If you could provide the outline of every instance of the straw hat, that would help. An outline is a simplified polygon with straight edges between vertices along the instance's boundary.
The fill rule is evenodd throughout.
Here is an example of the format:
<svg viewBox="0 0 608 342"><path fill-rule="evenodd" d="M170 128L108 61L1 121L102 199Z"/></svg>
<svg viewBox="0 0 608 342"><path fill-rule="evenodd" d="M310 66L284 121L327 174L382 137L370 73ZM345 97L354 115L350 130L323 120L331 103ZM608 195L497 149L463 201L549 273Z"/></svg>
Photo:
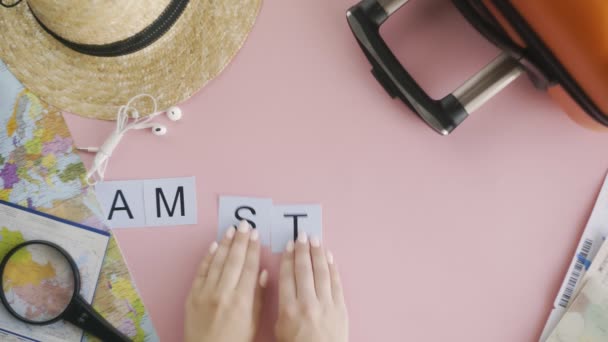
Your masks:
<svg viewBox="0 0 608 342"><path fill-rule="evenodd" d="M0 7L0 57L19 80L34 93L52 105L64 110L88 117L111 120L116 118L117 109L135 95L144 93L156 96L160 109L165 109L189 97L221 72L243 44L255 21L261 5L261 0L36 0L0 0L4 7Z"/></svg>

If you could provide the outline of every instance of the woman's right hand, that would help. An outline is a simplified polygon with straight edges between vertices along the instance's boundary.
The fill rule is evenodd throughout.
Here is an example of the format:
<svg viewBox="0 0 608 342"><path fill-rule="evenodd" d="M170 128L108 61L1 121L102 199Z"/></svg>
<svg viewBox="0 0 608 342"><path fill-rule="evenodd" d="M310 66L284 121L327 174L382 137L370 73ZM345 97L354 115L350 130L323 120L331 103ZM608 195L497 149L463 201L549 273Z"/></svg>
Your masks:
<svg viewBox="0 0 608 342"><path fill-rule="evenodd" d="M301 233L297 242L290 241L284 254L281 263L279 285L279 318L275 328L276 335L278 342L348 342L348 318L340 278L333 260L333 256L322 247L318 239L312 238L309 244L306 233Z"/></svg>

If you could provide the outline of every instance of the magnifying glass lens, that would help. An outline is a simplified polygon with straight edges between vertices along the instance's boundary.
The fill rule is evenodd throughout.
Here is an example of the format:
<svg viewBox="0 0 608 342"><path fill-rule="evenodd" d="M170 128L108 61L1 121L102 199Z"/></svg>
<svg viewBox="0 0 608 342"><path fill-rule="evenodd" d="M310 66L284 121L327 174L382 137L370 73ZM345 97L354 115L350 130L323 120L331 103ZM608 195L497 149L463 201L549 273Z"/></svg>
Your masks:
<svg viewBox="0 0 608 342"><path fill-rule="evenodd" d="M31 244L22 247L13 254L7 262L2 277L3 290L9 305L15 314L26 320L42 323L55 319L63 313L70 303L75 293L75 278L70 262L55 248L42 244Z"/></svg>

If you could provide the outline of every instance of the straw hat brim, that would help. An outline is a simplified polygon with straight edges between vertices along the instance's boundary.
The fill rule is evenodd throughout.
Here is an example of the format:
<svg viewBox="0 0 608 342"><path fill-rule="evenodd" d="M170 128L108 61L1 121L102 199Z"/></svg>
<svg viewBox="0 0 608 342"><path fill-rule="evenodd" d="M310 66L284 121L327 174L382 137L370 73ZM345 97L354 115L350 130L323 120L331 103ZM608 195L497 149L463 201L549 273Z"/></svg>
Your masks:
<svg viewBox="0 0 608 342"><path fill-rule="evenodd" d="M86 117L109 120L115 119L118 107L127 103L129 99L139 94L149 94L157 98L160 109L165 109L188 98L221 72L239 50L254 25L262 0L191 0L181 16L167 33L151 45L135 53L118 57L98 57L81 54L70 49L45 32L30 11L25 1L12 9L0 9L0 57L19 80L31 91L53 106Z"/></svg>

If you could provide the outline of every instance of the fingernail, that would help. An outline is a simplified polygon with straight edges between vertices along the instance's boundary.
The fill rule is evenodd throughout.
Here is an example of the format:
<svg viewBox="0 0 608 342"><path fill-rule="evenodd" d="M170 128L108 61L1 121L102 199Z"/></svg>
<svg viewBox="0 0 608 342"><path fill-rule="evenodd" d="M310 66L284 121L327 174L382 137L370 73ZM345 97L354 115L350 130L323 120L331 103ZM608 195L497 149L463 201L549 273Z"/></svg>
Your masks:
<svg viewBox="0 0 608 342"><path fill-rule="evenodd" d="M235 228L236 227L232 226L230 227L229 227L225 234L226 238L231 239L234 237L235 233Z"/></svg>
<svg viewBox="0 0 608 342"><path fill-rule="evenodd" d="M303 232L299 234L298 238L298 242L303 243L307 243L308 241L308 237L306 232Z"/></svg>
<svg viewBox="0 0 608 342"><path fill-rule="evenodd" d="M214 251L216 251L218 247L218 243L214 241L210 246L209 249L209 253L212 254L216 252Z"/></svg>
<svg viewBox="0 0 608 342"><path fill-rule="evenodd" d="M238 226L238 231L242 233L246 233L248 232L250 228L250 224L246 221L244 220L240 222Z"/></svg>
<svg viewBox="0 0 608 342"><path fill-rule="evenodd" d="M326 254L328 264L332 264L334 263L334 259L333 254L329 251L327 251L327 256Z"/></svg>
<svg viewBox="0 0 608 342"><path fill-rule="evenodd" d="M259 233L258 233L257 229L253 229L250 235L250 240L253 241L257 241L259 237Z"/></svg>
<svg viewBox="0 0 608 342"><path fill-rule="evenodd" d="M320 246L320 240L316 237L312 237L310 240L312 247L315 247L316 248Z"/></svg>
<svg viewBox="0 0 608 342"><path fill-rule="evenodd" d="M289 240L286 247L286 251L290 253L293 252L294 248L294 242L291 240Z"/></svg>
<svg viewBox="0 0 608 342"><path fill-rule="evenodd" d="M259 279L259 284L262 288L266 288L266 287L268 280L268 274L267 270L263 270L260 274Z"/></svg>

